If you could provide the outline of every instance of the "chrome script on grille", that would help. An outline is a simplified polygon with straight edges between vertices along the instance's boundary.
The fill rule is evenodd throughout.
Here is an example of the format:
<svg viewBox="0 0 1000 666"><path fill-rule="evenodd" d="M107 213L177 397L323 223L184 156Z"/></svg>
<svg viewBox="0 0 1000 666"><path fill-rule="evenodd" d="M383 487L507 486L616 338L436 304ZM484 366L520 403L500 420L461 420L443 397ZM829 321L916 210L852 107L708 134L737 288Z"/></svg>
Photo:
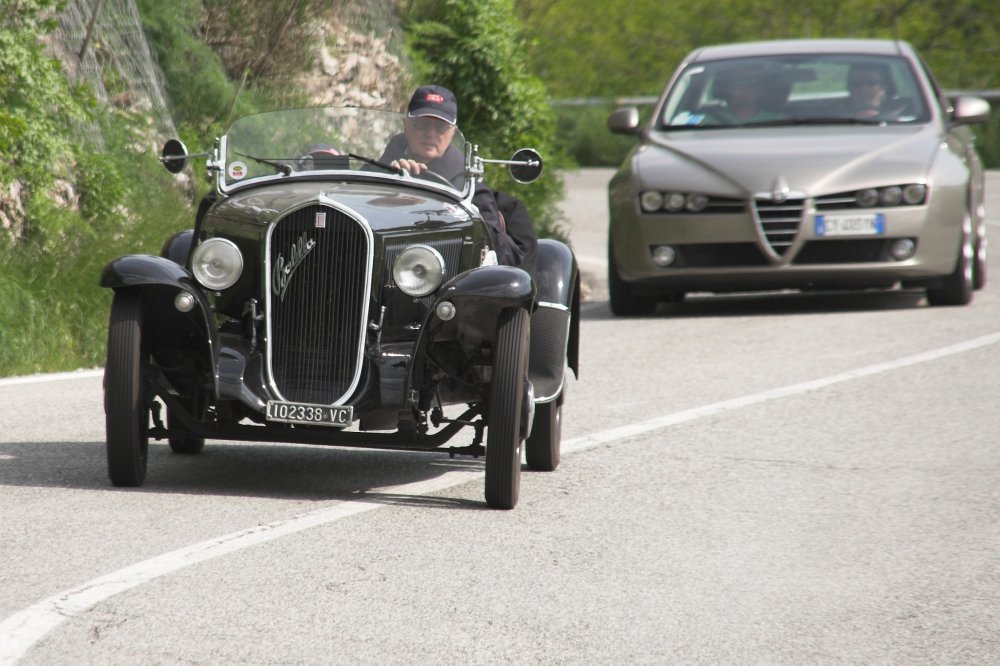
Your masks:
<svg viewBox="0 0 1000 666"><path fill-rule="evenodd" d="M275 263L272 281L272 290L282 303L288 286L295 271L316 244L315 240L308 238L304 231L289 249L287 261L280 252Z"/></svg>

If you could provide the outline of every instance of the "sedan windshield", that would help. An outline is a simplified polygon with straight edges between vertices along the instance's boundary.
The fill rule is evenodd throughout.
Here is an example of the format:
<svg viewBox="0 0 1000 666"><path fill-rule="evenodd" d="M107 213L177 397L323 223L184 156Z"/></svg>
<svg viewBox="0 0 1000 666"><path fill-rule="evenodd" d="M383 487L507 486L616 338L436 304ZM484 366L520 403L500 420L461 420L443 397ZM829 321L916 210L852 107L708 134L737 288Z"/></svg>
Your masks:
<svg viewBox="0 0 1000 666"><path fill-rule="evenodd" d="M677 78L664 105L659 124L662 129L681 129L816 124L915 123L928 122L929 113L926 99L909 63L904 58L854 55L798 55L753 57L690 64Z"/></svg>
<svg viewBox="0 0 1000 666"><path fill-rule="evenodd" d="M391 164L394 159L409 157L403 114L352 107L332 107L275 111L244 117L234 122L222 143L223 172L220 176L220 186L225 191L244 186L250 182L303 176L313 178L327 176L343 179L358 178L404 179L411 177ZM440 159L415 161L427 162L431 168L420 175L420 183L462 192L467 184L465 140L459 129L451 127L449 143L446 136L442 146L447 146Z"/></svg>

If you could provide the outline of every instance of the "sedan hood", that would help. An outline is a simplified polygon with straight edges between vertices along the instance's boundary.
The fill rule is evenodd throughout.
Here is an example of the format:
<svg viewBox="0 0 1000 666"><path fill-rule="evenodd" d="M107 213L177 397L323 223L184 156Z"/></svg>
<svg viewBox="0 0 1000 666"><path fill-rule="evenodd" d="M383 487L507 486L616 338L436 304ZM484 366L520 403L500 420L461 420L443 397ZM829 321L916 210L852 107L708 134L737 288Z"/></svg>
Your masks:
<svg viewBox="0 0 1000 666"><path fill-rule="evenodd" d="M934 125L908 126L791 127L651 132L648 143L637 150L634 166L643 187L705 192L725 196L744 196L771 191L780 177L792 191L814 196L882 184L886 185L910 182L926 182L930 165L943 140Z"/></svg>

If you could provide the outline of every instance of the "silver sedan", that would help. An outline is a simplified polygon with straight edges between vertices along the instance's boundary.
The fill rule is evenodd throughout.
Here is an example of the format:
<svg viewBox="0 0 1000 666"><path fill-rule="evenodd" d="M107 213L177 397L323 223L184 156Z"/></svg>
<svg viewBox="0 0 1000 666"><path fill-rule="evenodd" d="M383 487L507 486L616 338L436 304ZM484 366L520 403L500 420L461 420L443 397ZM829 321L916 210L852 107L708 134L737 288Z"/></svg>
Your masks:
<svg viewBox="0 0 1000 666"><path fill-rule="evenodd" d="M884 288L900 285L925 289L930 305L964 305L986 281L986 248L982 166L975 151L970 125L988 120L989 103L974 97L947 98L910 44L887 40L788 40L718 46L696 50L680 64L646 124L640 125L636 107L618 108L607 121L612 131L637 135L641 140L609 183L609 283L611 307L616 316L649 314L660 300L678 300L691 291L755 291L775 289Z"/></svg>

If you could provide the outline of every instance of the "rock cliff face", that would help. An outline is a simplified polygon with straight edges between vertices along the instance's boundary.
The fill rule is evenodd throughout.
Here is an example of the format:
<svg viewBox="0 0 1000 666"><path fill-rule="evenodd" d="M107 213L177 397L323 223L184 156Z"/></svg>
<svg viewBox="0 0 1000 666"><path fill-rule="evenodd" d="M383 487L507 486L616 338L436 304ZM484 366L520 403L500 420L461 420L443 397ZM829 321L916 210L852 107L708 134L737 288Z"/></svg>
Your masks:
<svg viewBox="0 0 1000 666"><path fill-rule="evenodd" d="M407 98L408 71L401 59L391 51L392 35L383 36L355 31L341 21L331 22L329 28L337 37L333 44L321 47L314 70L302 78L302 83L314 105L343 105L373 108L402 109Z"/></svg>

